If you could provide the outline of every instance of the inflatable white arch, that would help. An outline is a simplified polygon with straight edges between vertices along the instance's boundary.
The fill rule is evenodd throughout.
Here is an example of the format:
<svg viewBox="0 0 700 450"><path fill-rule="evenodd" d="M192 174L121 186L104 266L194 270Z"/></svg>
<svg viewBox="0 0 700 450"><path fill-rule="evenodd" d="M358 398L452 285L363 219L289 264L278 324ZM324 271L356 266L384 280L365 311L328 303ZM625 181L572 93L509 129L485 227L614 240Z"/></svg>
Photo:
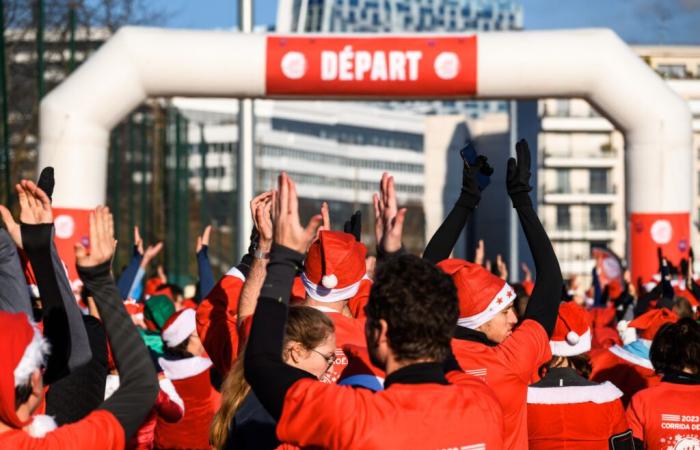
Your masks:
<svg viewBox="0 0 700 450"><path fill-rule="evenodd" d="M484 33L477 35L440 34L364 35L273 35L123 27L84 64L42 100L40 112L40 166L54 165L57 179L54 202L57 209L56 229L59 245L65 245L85 234L86 211L105 201L109 132L118 122L149 96L163 96L379 99L432 98L518 99L548 97L582 97L591 102L624 133L626 141L626 176L633 275L647 278L656 271L655 247L660 246L675 261L688 248L692 188L691 115L687 106L614 32L605 29Z"/></svg>

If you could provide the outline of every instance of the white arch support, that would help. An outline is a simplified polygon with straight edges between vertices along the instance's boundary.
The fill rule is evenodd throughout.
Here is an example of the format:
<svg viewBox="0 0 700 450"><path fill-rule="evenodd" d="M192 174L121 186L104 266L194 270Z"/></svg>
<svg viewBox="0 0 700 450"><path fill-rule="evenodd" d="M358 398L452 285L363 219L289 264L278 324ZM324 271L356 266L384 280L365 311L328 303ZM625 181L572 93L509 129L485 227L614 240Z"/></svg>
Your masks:
<svg viewBox="0 0 700 450"><path fill-rule="evenodd" d="M80 236L87 210L105 201L107 154L110 129L149 96L165 96L380 99L423 98L503 98L582 97L592 103L626 135L627 189L633 274L647 277L656 271L655 249L658 245L674 261L688 248L692 186L691 115L686 104L611 31L602 29L487 33L476 35L271 35L124 27L102 46L92 57L41 101L39 166L54 165L57 179L54 201L62 217L57 222L57 236L71 242Z"/></svg>

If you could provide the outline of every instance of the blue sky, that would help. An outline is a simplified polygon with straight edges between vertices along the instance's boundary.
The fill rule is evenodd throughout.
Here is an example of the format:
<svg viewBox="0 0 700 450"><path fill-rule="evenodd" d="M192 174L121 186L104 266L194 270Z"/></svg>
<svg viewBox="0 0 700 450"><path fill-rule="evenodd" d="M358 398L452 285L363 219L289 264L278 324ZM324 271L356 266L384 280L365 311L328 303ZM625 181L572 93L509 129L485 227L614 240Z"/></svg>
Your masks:
<svg viewBox="0 0 700 450"><path fill-rule="evenodd" d="M608 27L614 29L622 38L631 43L656 44L700 44L700 0L521 0L524 9L525 25L526 29L572 28L589 27ZM148 5L155 9L163 8L171 13L163 25L172 27L191 28L230 28L237 23L237 0L148 0ZM254 0L256 24L274 24L276 16L277 0Z"/></svg>

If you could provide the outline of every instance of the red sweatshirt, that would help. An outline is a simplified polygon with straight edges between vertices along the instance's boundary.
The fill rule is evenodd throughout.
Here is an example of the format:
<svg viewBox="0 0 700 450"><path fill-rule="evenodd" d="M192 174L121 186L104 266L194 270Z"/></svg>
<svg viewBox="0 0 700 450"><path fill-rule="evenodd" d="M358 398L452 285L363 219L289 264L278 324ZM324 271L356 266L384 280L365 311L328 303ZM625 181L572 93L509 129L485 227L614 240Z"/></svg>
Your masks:
<svg viewBox="0 0 700 450"><path fill-rule="evenodd" d="M579 450L609 450L609 441L630 443L632 438L621 401L622 392L611 383L607 382L599 385L590 385L551 387L537 387L531 386L528 390L527 418L528 422L529 450L537 450L574 449Z"/></svg>
<svg viewBox="0 0 700 450"><path fill-rule="evenodd" d="M660 383L660 378L655 373L650 361L633 354L622 347L616 345L606 349L591 352L591 359L592 371L589 379L598 382L609 381L622 390L624 394L622 398L623 405L627 405L634 394L640 390Z"/></svg>
<svg viewBox="0 0 700 450"><path fill-rule="evenodd" d="M502 407L505 426L503 449L522 450L528 446L527 422L527 387L535 370L551 358L551 352L547 333L539 323L533 320L526 320L501 344L493 346L471 340L453 339L452 346L454 354L459 364L465 372L483 379L492 388Z"/></svg>
<svg viewBox="0 0 700 450"><path fill-rule="evenodd" d="M98 409L79 421L72 424L65 425L47 433L44 437L38 438L33 437L23 430L15 429L0 434L0 448L16 450L120 450L124 448L125 442L124 431L117 419L108 411Z"/></svg>
<svg viewBox="0 0 700 450"><path fill-rule="evenodd" d="M502 448L503 419L499 405L490 389L481 381L468 375L452 372L446 376L450 384L425 383L417 384L391 384L386 390L376 393L363 389L322 383L307 378L297 381L287 392L281 418L277 427L277 434L280 440L302 446L317 446L336 449L367 449L398 450L426 448L435 449L457 448L470 450Z"/></svg>
<svg viewBox="0 0 700 450"><path fill-rule="evenodd" d="M700 384L681 384L666 382L662 382L656 386L642 390L635 394L627 410L627 418L633 432L634 437L644 442L646 449L655 450L665 450L669 449L688 450L700 449Z"/></svg>

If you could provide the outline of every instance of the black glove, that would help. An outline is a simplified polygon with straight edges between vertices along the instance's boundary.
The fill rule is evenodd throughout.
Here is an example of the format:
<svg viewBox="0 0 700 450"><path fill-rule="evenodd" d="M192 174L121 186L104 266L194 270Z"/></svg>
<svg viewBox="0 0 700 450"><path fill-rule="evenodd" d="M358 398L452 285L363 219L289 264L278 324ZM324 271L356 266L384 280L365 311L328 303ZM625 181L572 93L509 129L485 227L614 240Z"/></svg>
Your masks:
<svg viewBox="0 0 700 450"><path fill-rule="evenodd" d="M512 201L514 208L532 205L529 193L532 189L529 183L531 175L530 166L531 157L529 147L526 140L522 139L517 142L516 147L517 163L515 158L509 158L507 165L507 172L506 183L507 191Z"/></svg>
<svg viewBox="0 0 700 450"><path fill-rule="evenodd" d="M344 224L344 232L346 233L353 234L357 242L361 242L361 230L362 222L361 211L357 210Z"/></svg>
<svg viewBox="0 0 700 450"><path fill-rule="evenodd" d="M464 160L461 192L456 204L465 207L472 209L476 208L481 198L481 193L488 185L490 181L490 176L493 172L493 168L488 163L488 158L483 155L478 155L474 165L469 164L466 160Z"/></svg>
<svg viewBox="0 0 700 450"><path fill-rule="evenodd" d="M55 184L54 173L54 169L50 166L46 166L41 172L37 185L41 190L45 192L49 199L52 200L52 196Z"/></svg>
<svg viewBox="0 0 700 450"><path fill-rule="evenodd" d="M662 260L661 282L662 288L662 298L667 299L674 299L675 293L671 283L670 269L667 261L664 257Z"/></svg>

